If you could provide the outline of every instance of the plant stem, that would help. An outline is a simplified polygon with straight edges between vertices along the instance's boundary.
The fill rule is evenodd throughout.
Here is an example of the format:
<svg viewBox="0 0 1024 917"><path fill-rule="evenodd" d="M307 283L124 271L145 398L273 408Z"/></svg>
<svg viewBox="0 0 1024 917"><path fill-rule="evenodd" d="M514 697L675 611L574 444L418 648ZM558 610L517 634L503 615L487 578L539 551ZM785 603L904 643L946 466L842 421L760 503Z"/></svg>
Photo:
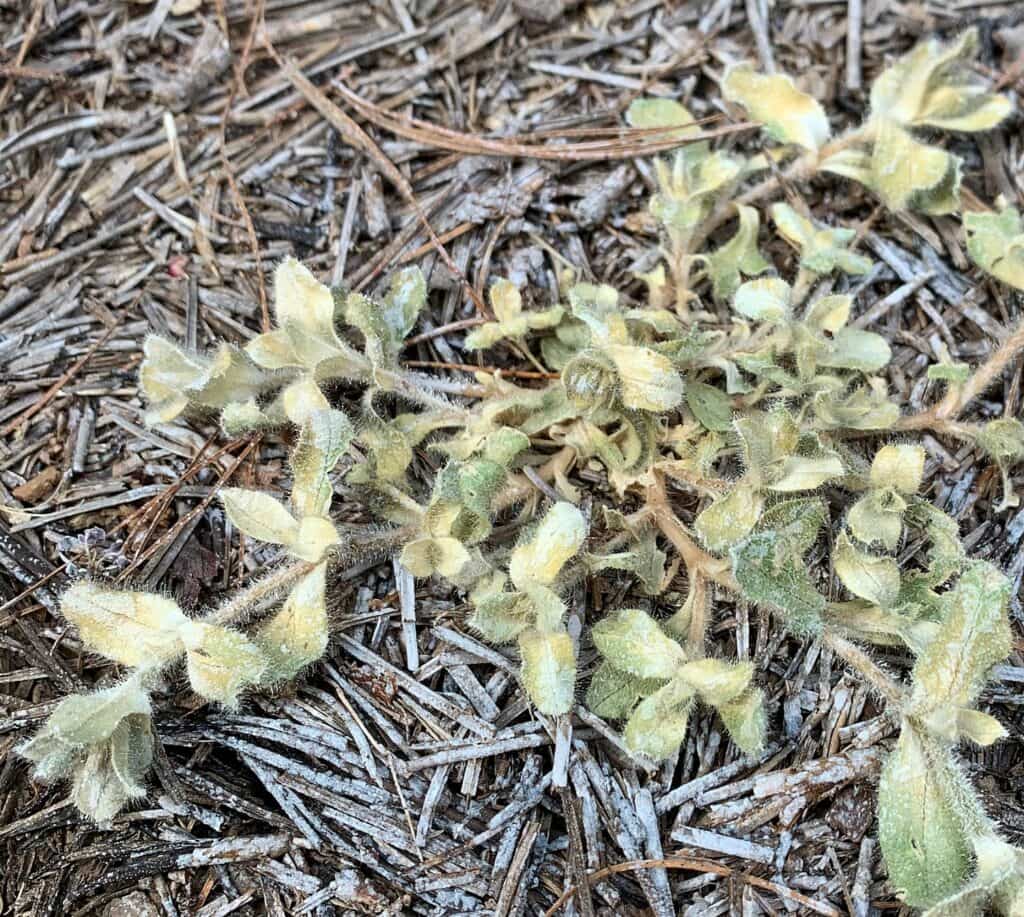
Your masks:
<svg viewBox="0 0 1024 917"><path fill-rule="evenodd" d="M904 688L887 675L861 648L827 627L822 634L821 641L853 668L895 708L894 712L901 709L906 697Z"/></svg>
<svg viewBox="0 0 1024 917"><path fill-rule="evenodd" d="M962 412L998 378L1006 368L1024 349L1024 321L1022 321L990 356L956 392L954 397L948 397L922 412L902 418L893 429L908 430L933 429L938 432L955 433L958 426L955 422Z"/></svg>
<svg viewBox="0 0 1024 917"><path fill-rule="evenodd" d="M304 562L288 561L266 576L232 596L229 600L203 617L204 623L219 625L228 625L245 619L256 605L290 585L311 570L316 565Z"/></svg>

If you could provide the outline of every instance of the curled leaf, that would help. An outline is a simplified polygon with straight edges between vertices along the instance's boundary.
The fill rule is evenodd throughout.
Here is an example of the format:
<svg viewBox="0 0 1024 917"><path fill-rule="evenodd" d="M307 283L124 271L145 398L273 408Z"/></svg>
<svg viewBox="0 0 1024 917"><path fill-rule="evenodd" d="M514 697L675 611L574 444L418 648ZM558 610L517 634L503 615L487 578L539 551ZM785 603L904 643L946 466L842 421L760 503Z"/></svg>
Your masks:
<svg viewBox="0 0 1024 917"><path fill-rule="evenodd" d="M793 143L810 150L817 150L829 139L830 129L826 115L820 104L812 97L798 90L790 77L781 74L767 75L757 73L748 65L737 65L729 70L722 84L723 94L726 99L741 104L753 119L763 122L766 133L780 143Z"/></svg>

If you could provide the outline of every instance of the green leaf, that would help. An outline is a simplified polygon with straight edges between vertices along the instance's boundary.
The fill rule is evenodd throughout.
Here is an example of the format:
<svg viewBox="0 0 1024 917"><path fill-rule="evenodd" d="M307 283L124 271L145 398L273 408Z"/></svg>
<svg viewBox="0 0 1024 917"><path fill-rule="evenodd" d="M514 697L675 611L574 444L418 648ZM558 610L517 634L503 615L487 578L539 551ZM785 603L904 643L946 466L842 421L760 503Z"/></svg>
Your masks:
<svg viewBox="0 0 1024 917"><path fill-rule="evenodd" d="M489 642L500 645L510 643L531 624L530 607L519 594L510 592L501 592L474 599L474 611L467 622Z"/></svg>
<svg viewBox="0 0 1024 917"><path fill-rule="evenodd" d="M619 390L618 394L624 406L629 409L657 412L668 411L678 406L683 398L683 380L668 358L647 347L624 344L608 344L601 349L611 359L618 377Z"/></svg>
<svg viewBox="0 0 1024 917"><path fill-rule="evenodd" d="M988 273L1005 283L1019 290L1024 290L1024 222L1016 208L1008 207L997 213L968 212L963 215L963 223L967 238L967 248L972 260Z"/></svg>
<svg viewBox="0 0 1024 917"><path fill-rule="evenodd" d="M785 541L791 551L802 556L813 546L827 517L827 509L821 498L796 498L781 501L773 504L765 510L761 517L758 527L758 531L771 531Z"/></svg>
<svg viewBox="0 0 1024 917"><path fill-rule="evenodd" d="M926 454L921 446L906 444L891 444L879 449L872 462L870 473L870 485L875 488L892 488L905 495L915 495L922 484Z"/></svg>
<svg viewBox="0 0 1024 917"><path fill-rule="evenodd" d="M692 412L706 429L716 432L728 432L732 430L732 402L730 397L719 388L700 382L689 380L686 385L686 401Z"/></svg>
<svg viewBox="0 0 1024 917"><path fill-rule="evenodd" d="M685 738L690 710L693 705L693 689L681 680L677 679L668 683L640 702L629 717L624 732L624 741L630 753L644 755L655 760L661 760L668 757L676 751Z"/></svg>
<svg viewBox="0 0 1024 917"><path fill-rule="evenodd" d="M268 663L263 680L272 683L291 678L308 665L320 659L326 649L328 640L328 622L325 591L326 564L320 563L295 585L281 609L259 629L256 641Z"/></svg>
<svg viewBox="0 0 1024 917"><path fill-rule="evenodd" d="M702 130L687 109L677 101L663 98L638 98L631 103L626 113L626 120L632 127L646 129L673 129L664 131L665 138L678 139L681 143L701 136ZM693 144L703 148L706 153L707 143Z"/></svg>
<svg viewBox="0 0 1024 917"><path fill-rule="evenodd" d="M587 523L581 512L569 502L560 502L553 505L527 541L513 550L510 561L509 570L512 581L519 588L520 584L532 581L546 585L553 583L562 568L578 551L587 538Z"/></svg>
<svg viewBox="0 0 1024 917"><path fill-rule="evenodd" d="M843 475L845 471L841 460L837 454L830 452L819 455L793 455L786 458L774 472L768 485L769 490L783 493L813 490L830 480Z"/></svg>
<svg viewBox="0 0 1024 917"><path fill-rule="evenodd" d="M767 724L763 693L760 688L751 687L734 699L722 704L716 705L716 709L732 740L742 751L749 755L758 754L764 747Z"/></svg>
<svg viewBox="0 0 1024 917"><path fill-rule="evenodd" d="M1011 588L1008 580L995 568L986 562L976 561L968 565L954 588L942 596L943 618L938 632L918 658L914 668L913 702L915 709L928 709L941 704L968 707L978 696L992 667L1008 655L1012 647L1012 638L1006 613Z"/></svg>
<svg viewBox="0 0 1024 917"><path fill-rule="evenodd" d="M686 662L686 655L681 646L665 634L658 623L645 612L638 609L624 609L600 621L593 627L592 636L595 645L604 657L618 670L642 679L669 679L674 677L682 664Z"/></svg>
<svg viewBox="0 0 1024 917"><path fill-rule="evenodd" d="M400 558L401 564L415 577L424 578L437 574L449 578L456 576L470 559L469 551L458 539L448 536L427 536L415 540L404 546Z"/></svg>
<svg viewBox="0 0 1024 917"><path fill-rule="evenodd" d="M329 476L349 445L354 434L354 430L347 416L341 411L328 408L311 412L305 422L291 459L293 475L292 505L299 517L326 515L334 493Z"/></svg>
<svg viewBox="0 0 1024 917"><path fill-rule="evenodd" d="M959 205L960 160L942 149L919 142L891 119L882 119L876 126L876 137L871 160L871 187L878 192L887 205L894 210L913 208L935 215L954 212Z"/></svg>
<svg viewBox="0 0 1024 917"><path fill-rule="evenodd" d="M188 620L175 602L158 594L108 590L93 583L83 582L71 587L62 597L61 610L65 618L77 627L81 638L90 648L115 661L129 666L146 667L160 665L182 652L181 631Z"/></svg>
<svg viewBox="0 0 1024 917"><path fill-rule="evenodd" d="M629 715L640 699L656 691L661 685L659 681L642 679L617 669L610 662L606 661L600 664L594 673L586 697L586 702L589 709L597 715L607 719L623 719Z"/></svg>
<svg viewBox="0 0 1024 917"><path fill-rule="evenodd" d="M685 663L679 671L678 676L700 694L705 702L715 706L728 703L736 699L747 690L754 672L753 662L738 662L732 663L709 657Z"/></svg>
<svg viewBox="0 0 1024 917"><path fill-rule="evenodd" d="M891 551L897 547L903 530L903 513L906 507L906 503L893 488L875 488L870 490L851 507L847 519L847 524L850 530L857 539L867 545L878 543Z"/></svg>
<svg viewBox="0 0 1024 917"><path fill-rule="evenodd" d="M750 534L761 515L764 504L763 498L756 488L740 483L724 496L717 499L700 513L694 521L694 528L707 548L716 553L722 553L738 541Z"/></svg>
<svg viewBox="0 0 1024 917"><path fill-rule="evenodd" d="M849 251L848 247L857 234L852 229L821 227L798 213L789 204L777 203L771 207L772 218L784 238L800 251L800 265L817 274L826 274L838 269L850 274L858 275L866 273L871 267L871 260Z"/></svg>
<svg viewBox="0 0 1024 917"><path fill-rule="evenodd" d="M971 849L950 794L945 774L955 766L946 753L923 743L911 727L905 726L896 747L883 767L878 794L879 839L891 881L902 894L906 903L914 907L927 907L956 892L969 876L971 867Z"/></svg>
<svg viewBox="0 0 1024 917"><path fill-rule="evenodd" d="M519 635L518 640L523 665L522 676L527 692L537 709L544 714L553 715L568 713L572 706L575 686L576 664L572 641L567 632L544 633L530 628Z"/></svg>
<svg viewBox="0 0 1024 917"><path fill-rule="evenodd" d="M734 300L734 307L737 312L750 319L772 323L782 323L790 318L790 307L791 287L781 278L773 277L747 281L738 288Z"/></svg>
<svg viewBox="0 0 1024 917"><path fill-rule="evenodd" d="M826 115L820 104L812 97L798 90L790 77L781 74L769 75L758 74L748 65L737 65L728 71L722 84L723 94L726 99L741 104L753 119L763 122L766 133L773 139L782 143L793 143L813 151L822 146L830 137L830 129Z"/></svg>
<svg viewBox="0 0 1024 917"><path fill-rule="evenodd" d="M227 516L236 528L245 534L262 541L275 544L291 545L298 536L299 523L281 503L265 493L239 488L224 488L220 494Z"/></svg>
<svg viewBox="0 0 1024 917"><path fill-rule="evenodd" d="M899 594L901 582L899 567L892 558L875 556L856 549L846 534L842 533L836 543L833 555L833 560L837 576L851 593L885 609L894 604Z"/></svg>
<svg viewBox="0 0 1024 917"><path fill-rule="evenodd" d="M972 27L946 45L934 38L921 42L876 78L871 91L872 116L889 118L908 126L927 126L956 131L982 131L991 129L1010 113L1012 106L1007 97L987 92L985 80L975 73L971 66L978 56L978 31Z"/></svg>
<svg viewBox="0 0 1024 917"><path fill-rule="evenodd" d="M800 556L785 539L775 532L767 531L753 534L730 550L733 572L745 597L754 603L768 607L781 613L788 627L796 634L803 635L819 632L822 625L821 617L826 605L825 598L818 592L810 578L807 568Z"/></svg>
<svg viewBox="0 0 1024 917"><path fill-rule="evenodd" d="M826 351L818 355L817 361L822 366L834 368L855 370L872 374L887 365L891 357L891 350L885 338L876 333L853 328L843 328L834 334Z"/></svg>
<svg viewBox="0 0 1024 917"><path fill-rule="evenodd" d="M749 276L763 273L771 267L771 263L763 257L757 247L757 240L759 228L759 214L755 208L736 204L739 217L739 224L736 234L726 243L707 256L708 274L712 280L713 294L716 299L725 300L733 296L739 287L743 275Z"/></svg>
<svg viewBox="0 0 1024 917"><path fill-rule="evenodd" d="M183 635L187 653L187 671L192 689L208 700L219 702L230 708L237 707L240 692L245 688L258 682L266 668L268 662L259 647L244 635L228 628L192 620Z"/></svg>
<svg viewBox="0 0 1024 917"><path fill-rule="evenodd" d="M141 687L137 679L129 679L112 687L87 694L70 695L60 702L37 736L46 735L69 746L84 747L101 742L109 738L123 718L133 715L151 716L150 696ZM30 745L22 748L22 754L34 761L29 752Z"/></svg>

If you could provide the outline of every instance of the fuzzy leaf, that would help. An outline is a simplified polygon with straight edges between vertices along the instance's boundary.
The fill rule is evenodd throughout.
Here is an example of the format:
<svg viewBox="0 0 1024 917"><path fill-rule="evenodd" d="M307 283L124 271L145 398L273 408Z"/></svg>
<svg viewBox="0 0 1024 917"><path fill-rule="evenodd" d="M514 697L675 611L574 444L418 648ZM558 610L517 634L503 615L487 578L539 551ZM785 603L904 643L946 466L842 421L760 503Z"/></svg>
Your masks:
<svg viewBox="0 0 1024 917"><path fill-rule="evenodd" d="M771 267L771 263L764 258L756 246L759 228L759 214L755 208L738 204L739 225L736 234L726 243L707 256L708 274L712 280L713 292L716 299L725 300L733 296L739 287L743 275L751 276L763 273Z"/></svg>
<svg viewBox="0 0 1024 917"><path fill-rule="evenodd" d="M716 704L716 709L732 740L742 751L749 755L758 754L764 747L767 724L763 693L760 688L751 687L734 699L722 704Z"/></svg>
<svg viewBox="0 0 1024 917"><path fill-rule="evenodd" d="M626 120L632 127L645 129L672 128L671 132L665 130L665 136L680 140L682 142L701 135L702 129L683 105L674 100L659 98L641 98L633 101L626 113ZM707 144L698 144L705 147Z"/></svg>
<svg viewBox="0 0 1024 917"><path fill-rule="evenodd" d="M880 488L890 487L903 494L910 495L916 494L922 484L926 454L921 446L907 444L895 444L882 447L876 454L872 462L870 473L871 487Z"/></svg>
<svg viewBox="0 0 1024 917"><path fill-rule="evenodd" d="M891 357L891 350L885 338L876 333L853 328L841 328L831 339L829 348L817 356L817 362L822 366L834 368L854 370L866 373L873 373L887 365Z"/></svg>
<svg viewBox="0 0 1024 917"><path fill-rule="evenodd" d="M298 442L292 455L293 484L291 502L299 517L324 515L328 511L333 493L329 475L347 449L354 434L352 424L342 411L328 408L312 412L306 419Z"/></svg>
<svg viewBox="0 0 1024 917"><path fill-rule="evenodd" d="M527 692L537 709L544 714L555 715L568 713L572 706L575 686L576 664L572 640L567 632L542 633L530 628L519 635L518 641L523 663L522 676Z"/></svg>
<svg viewBox="0 0 1024 917"><path fill-rule="evenodd" d="M577 553L587 537L587 523L581 512L569 502L560 502L553 505L527 541L514 549L511 556L509 568L511 581L518 586L531 580L545 585L553 583L565 563Z"/></svg>
<svg viewBox="0 0 1024 917"><path fill-rule="evenodd" d="M716 553L721 553L751 533L764 508L764 499L756 489L750 486L739 484L722 497L718 498L698 515L694 522L694 528L707 548Z"/></svg>
<svg viewBox="0 0 1024 917"><path fill-rule="evenodd" d="M333 523L329 518L321 516L304 516L300 521L294 541L288 546L288 551L292 556L310 563L319 563L328 551L339 542L339 535Z"/></svg>
<svg viewBox="0 0 1024 917"><path fill-rule="evenodd" d="M316 335L333 335L335 307L334 298L329 288L318 281L304 265L293 257L284 259L274 272L274 301L275 317L280 328L292 324Z"/></svg>
<svg viewBox="0 0 1024 917"><path fill-rule="evenodd" d="M977 561L967 567L954 588L942 596L944 614L938 633L917 659L914 669L913 704L918 710L945 704L966 708L977 698L992 667L1008 655L1013 644L1005 610L1010 594L1010 582L989 563Z"/></svg>
<svg viewBox="0 0 1024 917"><path fill-rule="evenodd" d="M893 885L902 892L905 902L912 907L928 907L958 890L967 878L971 867L971 852L944 778L946 771L955 767L946 754L925 746L911 727L904 727L896 747L883 768L878 793L879 839Z"/></svg>
<svg viewBox="0 0 1024 917"><path fill-rule="evenodd" d="M299 523L281 503L265 493L239 488L226 488L221 491L221 496L228 519L243 533L264 542L275 544L290 545L295 541L299 530Z"/></svg>
<svg viewBox="0 0 1024 917"><path fill-rule="evenodd" d="M82 748L102 742L109 738L124 717L135 715L151 716L150 696L140 687L137 679L129 679L112 687L85 694L71 695L62 700L41 729L31 741L20 749L22 755L30 760L37 761L32 748L44 744L42 740L56 740L66 746Z"/></svg>
<svg viewBox="0 0 1024 917"><path fill-rule="evenodd" d="M706 429L716 432L728 432L732 430L732 403L729 396L716 387L701 382L689 381L686 385L686 401L692 412Z"/></svg>
<svg viewBox="0 0 1024 917"><path fill-rule="evenodd" d="M794 143L810 150L816 150L829 139L830 129L825 112L815 99L797 89L790 77L781 74L765 75L756 73L747 65L737 65L728 71L722 85L724 98L742 105L753 119L763 122L766 133L773 139L782 143Z"/></svg>
<svg viewBox="0 0 1024 917"><path fill-rule="evenodd" d="M693 705L693 689L681 680L676 678L640 702L629 717L624 732L625 746L634 754L641 754L656 760L667 758L676 751L685 738L690 710Z"/></svg>
<svg viewBox="0 0 1024 917"><path fill-rule="evenodd" d="M674 677L687 658L681 646L665 634L658 623L645 612L637 609L623 609L593 626L592 637L595 645L605 658L618 670L643 679L669 679Z"/></svg>
<svg viewBox="0 0 1024 917"><path fill-rule="evenodd" d="M857 539L867 545L879 543L889 550L894 550L897 546L903 530L903 513L906 507L905 501L891 488L871 489L851 507L847 519L847 524L850 530Z"/></svg>
<svg viewBox="0 0 1024 917"><path fill-rule="evenodd" d="M978 32L970 28L949 44L943 44L934 38L919 43L876 79L871 90L872 116L883 116L909 126L927 126L956 131L984 131L996 126L1013 108L1008 98L985 91L985 81L970 68L978 53Z"/></svg>
<svg viewBox="0 0 1024 917"><path fill-rule="evenodd" d="M789 319L791 289L788 283L780 278L773 277L747 281L738 288L734 300L734 309L742 315L753 320L780 323Z"/></svg>
<svg viewBox="0 0 1024 917"><path fill-rule="evenodd" d="M771 209L772 218L784 238L800 251L800 265L817 274L826 274L838 269L850 274L859 275L867 272L871 265L871 260L852 252L847 248L857 234L852 229L820 227L785 203L775 203Z"/></svg>
<svg viewBox="0 0 1024 917"><path fill-rule="evenodd" d="M61 609L65 618L76 626L82 639L90 648L115 661L128 666L143 667L159 665L180 653L182 649L180 633L187 620L175 602L160 595L149 593L107 590L93 583L82 582L72 586L62 598Z"/></svg>
<svg viewBox="0 0 1024 917"><path fill-rule="evenodd" d="M280 405L289 421L299 427L303 426L313 413L330 409L329 403L314 379L310 374L305 374L285 387L281 394Z"/></svg>
<svg viewBox="0 0 1024 917"><path fill-rule="evenodd" d="M325 592L326 565L321 563L295 585L281 609L258 631L256 641L267 661L267 669L263 680L273 682L291 678L306 666L320 659L326 649L328 638L328 623Z"/></svg>
<svg viewBox="0 0 1024 917"><path fill-rule="evenodd" d="M901 581L899 568L896 562L888 557L879 557L857 550L844 532L836 542L833 558L836 573L846 588L855 595L883 608L890 607L896 600L899 594Z"/></svg>
<svg viewBox="0 0 1024 917"><path fill-rule="evenodd" d="M683 380L668 358L646 347L623 344L610 344L601 349L612 360L618 376L619 396L624 406L629 409L659 412L670 410L678 406L683 398Z"/></svg>
<svg viewBox="0 0 1024 917"><path fill-rule="evenodd" d="M1019 290L1024 290L1024 222L1016 208L1007 207L997 214L974 212L965 213L963 217L964 228L967 236L967 248L971 257L982 269L1003 282Z"/></svg>
<svg viewBox="0 0 1024 917"><path fill-rule="evenodd" d="M960 159L939 148L921 143L894 121L884 119L877 125L877 133L872 155L871 187L878 192L887 205L894 210L913 208L934 215L954 212L959 205Z"/></svg>
<svg viewBox="0 0 1024 917"><path fill-rule="evenodd" d="M470 558L468 550L458 539L446 536L440 537L425 537L412 541L403 548L401 555L401 564L415 577L424 578L436 574L450 578L456 576Z"/></svg>
<svg viewBox="0 0 1024 917"><path fill-rule="evenodd" d="M771 491L785 493L813 490L830 480L844 475L844 467L838 455L833 452L819 455L795 455L787 457L772 476L772 480L768 487Z"/></svg>
<svg viewBox="0 0 1024 917"><path fill-rule="evenodd" d="M489 642L499 645L509 643L530 626L529 606L518 593L500 592L474 600L474 611L468 623Z"/></svg>
<svg viewBox="0 0 1024 917"><path fill-rule="evenodd" d="M595 714L607 719L622 719L628 716L641 698L652 693L661 686L660 682L642 679L617 669L610 662L606 661L601 663L595 671L586 695L587 707Z"/></svg>
<svg viewBox="0 0 1024 917"><path fill-rule="evenodd" d="M795 498L781 501L773 504L764 511L758 525L758 531L771 531L783 539L791 551L802 556L813 546L827 517L827 512L824 502L818 498Z"/></svg>
<svg viewBox="0 0 1024 917"><path fill-rule="evenodd" d="M686 663L679 671L678 677L687 683L702 696L704 701L717 707L737 699L749 686L754 670L753 663L747 662L730 663L720 659L710 658L703 658Z"/></svg>
<svg viewBox="0 0 1024 917"><path fill-rule="evenodd" d="M228 628L192 620L183 635L187 653L187 671L192 689L208 700L219 702L230 708L237 706L239 693L248 686L258 682L267 666L267 661L259 647L242 634Z"/></svg>
<svg viewBox="0 0 1024 917"><path fill-rule="evenodd" d="M821 627L821 616L825 608L825 598L817 590L800 555L777 532L767 531L753 534L731 550L733 571L745 597L756 604L767 606L782 613L789 629L798 634L816 633Z"/></svg>

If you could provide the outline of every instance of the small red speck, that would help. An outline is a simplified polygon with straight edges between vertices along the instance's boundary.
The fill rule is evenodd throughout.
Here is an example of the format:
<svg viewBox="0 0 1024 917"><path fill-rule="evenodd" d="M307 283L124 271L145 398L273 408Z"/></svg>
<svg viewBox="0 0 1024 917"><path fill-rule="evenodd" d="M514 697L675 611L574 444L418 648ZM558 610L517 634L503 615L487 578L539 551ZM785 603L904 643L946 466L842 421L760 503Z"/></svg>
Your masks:
<svg viewBox="0 0 1024 917"><path fill-rule="evenodd" d="M181 278L187 276L186 268L188 263L187 257L182 255L175 255L168 260L167 269L169 275L174 278Z"/></svg>

